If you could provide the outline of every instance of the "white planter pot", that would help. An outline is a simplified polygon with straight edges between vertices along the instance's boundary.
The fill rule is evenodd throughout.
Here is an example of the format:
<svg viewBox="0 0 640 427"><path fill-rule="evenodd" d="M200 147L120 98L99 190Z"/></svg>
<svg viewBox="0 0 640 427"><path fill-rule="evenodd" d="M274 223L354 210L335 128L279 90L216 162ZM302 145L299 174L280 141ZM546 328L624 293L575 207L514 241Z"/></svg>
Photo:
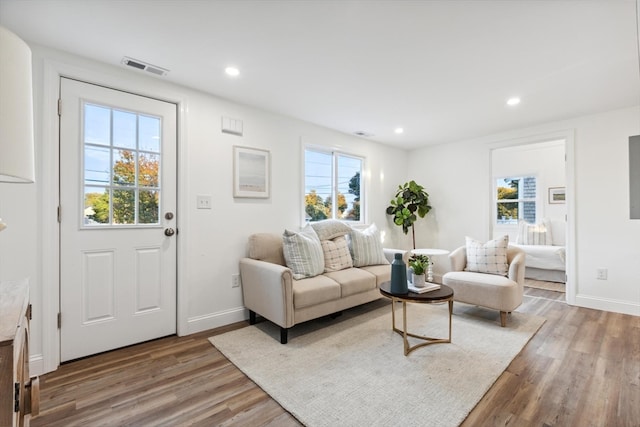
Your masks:
<svg viewBox="0 0 640 427"><path fill-rule="evenodd" d="M412 282L415 287L424 287L426 283L425 280L425 275L423 274L419 275L413 274L413 278Z"/></svg>

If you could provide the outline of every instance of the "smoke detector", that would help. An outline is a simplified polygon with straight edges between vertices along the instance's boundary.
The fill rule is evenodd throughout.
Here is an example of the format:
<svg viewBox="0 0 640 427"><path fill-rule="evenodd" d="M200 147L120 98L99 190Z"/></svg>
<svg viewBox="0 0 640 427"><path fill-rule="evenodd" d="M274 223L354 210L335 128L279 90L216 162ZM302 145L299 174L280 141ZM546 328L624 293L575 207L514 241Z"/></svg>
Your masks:
<svg viewBox="0 0 640 427"><path fill-rule="evenodd" d="M169 70L164 68L160 67L138 60L127 57L123 57L121 63L128 66L141 70L160 76L164 76L168 74Z"/></svg>

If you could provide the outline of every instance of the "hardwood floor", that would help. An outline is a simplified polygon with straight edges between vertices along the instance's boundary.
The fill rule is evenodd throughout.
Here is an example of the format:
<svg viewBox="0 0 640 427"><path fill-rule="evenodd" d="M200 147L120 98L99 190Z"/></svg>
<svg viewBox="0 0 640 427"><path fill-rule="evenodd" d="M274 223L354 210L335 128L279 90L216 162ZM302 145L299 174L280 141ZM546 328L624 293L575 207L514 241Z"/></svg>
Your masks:
<svg viewBox="0 0 640 427"><path fill-rule="evenodd" d="M210 336L246 326L241 323L185 337L169 337L94 356L62 365L57 371L41 377L41 415L30 422L33 427L47 426L299 426L298 422L217 351L206 339ZM564 302L564 293L527 288L523 305L516 310L545 317L547 321L467 417L461 426L640 426L640 317L624 315L568 306Z"/></svg>

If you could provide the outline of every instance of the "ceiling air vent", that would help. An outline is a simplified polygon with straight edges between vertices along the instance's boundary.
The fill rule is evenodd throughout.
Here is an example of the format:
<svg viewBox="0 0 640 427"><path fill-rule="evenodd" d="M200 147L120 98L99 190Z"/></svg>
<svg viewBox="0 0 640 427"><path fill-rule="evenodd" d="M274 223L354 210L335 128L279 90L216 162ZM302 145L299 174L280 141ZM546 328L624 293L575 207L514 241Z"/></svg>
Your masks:
<svg viewBox="0 0 640 427"><path fill-rule="evenodd" d="M130 58L128 57L124 57L121 62L122 64L141 70L149 72L156 75L163 76L167 74L169 70L153 65L144 62L139 60Z"/></svg>
<svg viewBox="0 0 640 427"><path fill-rule="evenodd" d="M373 134L362 131L357 131L353 133L357 136L364 137L372 137L373 135Z"/></svg>

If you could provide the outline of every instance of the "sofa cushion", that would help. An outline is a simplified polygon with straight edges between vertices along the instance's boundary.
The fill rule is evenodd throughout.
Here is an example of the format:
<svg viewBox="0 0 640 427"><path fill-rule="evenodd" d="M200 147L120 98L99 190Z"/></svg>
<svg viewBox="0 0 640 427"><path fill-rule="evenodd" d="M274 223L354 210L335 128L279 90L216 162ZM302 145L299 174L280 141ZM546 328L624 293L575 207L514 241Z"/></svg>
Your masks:
<svg viewBox="0 0 640 427"><path fill-rule="evenodd" d="M376 277L372 274L364 270L356 268L347 269L323 274L340 284L341 290L341 297L345 297L356 294L372 290L376 288Z"/></svg>
<svg viewBox="0 0 640 427"><path fill-rule="evenodd" d="M503 236L503 237L483 243L466 236L466 266L465 270L475 272L493 274L506 276L509 268L507 259L508 235Z"/></svg>
<svg viewBox="0 0 640 427"><path fill-rule="evenodd" d="M391 273L391 269L390 265L386 264L387 265L375 265L360 267L360 269L364 270L376 276L376 285L379 287L380 284L386 281L390 281Z"/></svg>
<svg viewBox="0 0 640 427"><path fill-rule="evenodd" d="M344 236L340 236L330 240L322 240L321 242L324 258L324 272L337 271L353 267L352 259L349 251L348 244Z"/></svg>
<svg viewBox="0 0 640 427"><path fill-rule="evenodd" d="M325 220L316 222L309 224L313 227L321 241L326 240L330 240L340 236L343 236L347 234L352 230L350 226L338 220L332 219Z"/></svg>
<svg viewBox="0 0 640 427"><path fill-rule="evenodd" d="M291 270L295 279L301 279L307 277L313 277L321 274L324 270L324 260L321 243L316 233L313 228L308 225L300 232L285 230L283 237L283 251L286 264Z"/></svg>
<svg viewBox="0 0 640 427"><path fill-rule="evenodd" d="M502 311L511 311L519 306L521 301L521 292L517 283L510 278L471 272L456 272L447 272L443 277L443 283L454 290L454 300L457 301L486 307Z"/></svg>
<svg viewBox="0 0 640 427"><path fill-rule="evenodd" d="M249 236L248 251L248 256L253 259L268 262L285 266L286 264L283 252L283 240L280 235L269 233L257 233Z"/></svg>
<svg viewBox="0 0 640 427"><path fill-rule="evenodd" d="M315 305L330 301L341 299L341 289L340 284L325 275L319 275L317 276L293 281L293 304L296 309Z"/></svg>
<svg viewBox="0 0 640 427"><path fill-rule="evenodd" d="M371 265L390 264L385 256L381 241L379 231L374 223L366 229L362 231L356 229L352 229L349 234L349 245L354 267L359 267Z"/></svg>

